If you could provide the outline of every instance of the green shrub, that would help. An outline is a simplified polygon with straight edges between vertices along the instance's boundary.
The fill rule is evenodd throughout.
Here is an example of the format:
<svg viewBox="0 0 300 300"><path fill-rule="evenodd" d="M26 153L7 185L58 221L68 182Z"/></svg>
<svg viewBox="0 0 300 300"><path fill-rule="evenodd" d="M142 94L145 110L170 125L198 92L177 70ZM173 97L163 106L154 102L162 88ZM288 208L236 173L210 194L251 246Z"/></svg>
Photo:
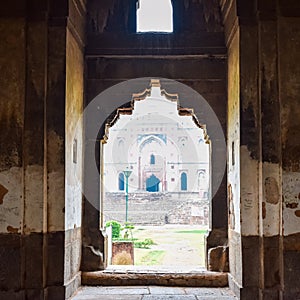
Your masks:
<svg viewBox="0 0 300 300"><path fill-rule="evenodd" d="M119 222L112 220L107 222L106 222L105 226L106 228L110 226L112 227L112 237L113 239L117 239L120 238L121 224Z"/></svg>
<svg viewBox="0 0 300 300"><path fill-rule="evenodd" d="M143 240L145 241L135 241L134 243L134 247L137 248L149 249L151 245L154 245L154 241L153 240L148 238L148 239Z"/></svg>

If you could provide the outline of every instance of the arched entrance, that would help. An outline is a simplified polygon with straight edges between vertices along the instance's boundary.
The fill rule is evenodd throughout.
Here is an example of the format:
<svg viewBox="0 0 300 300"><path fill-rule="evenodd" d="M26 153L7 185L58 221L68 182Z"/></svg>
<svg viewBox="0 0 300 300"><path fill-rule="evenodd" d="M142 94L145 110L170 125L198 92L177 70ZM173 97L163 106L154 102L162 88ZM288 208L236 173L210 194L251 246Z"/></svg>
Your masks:
<svg viewBox="0 0 300 300"><path fill-rule="evenodd" d="M170 95L161 88L160 81L148 79L155 93L165 95L167 103L168 102L173 104L180 120L178 126L185 120L190 119L192 124L202 128L204 135L193 139L194 146L191 146L191 140L188 133L187 137L182 133L175 139L171 139L167 137L161 132L159 127L152 126L152 119L137 128L142 132L135 136L136 128L131 128L128 122L132 114L136 114L139 110L139 105L147 96L151 94L151 88L140 94L134 94L131 104L126 107L122 106L105 122L105 133L103 137L103 146L100 154L100 158L107 145L107 141L114 135L116 141L122 139L125 143L125 151L123 154L128 157L126 161L121 160L116 149L107 151L107 153L117 153L117 160L111 155L109 161L109 165L114 166L114 170L105 168L100 164L100 170L105 169L102 177L101 195L103 200L108 189L106 182L110 185L117 181L114 178L113 171L119 173L126 167L132 171L129 181L129 194L133 192L133 189L143 189L147 192L170 191L175 191L187 193L187 189L194 187L198 190L198 174L204 167L200 161L183 161L182 158L178 161L172 161L171 157L176 156L180 157L185 153L186 157L191 157L191 148L199 149L198 140L205 140L210 143L207 136L205 126L201 125L191 109L187 108L183 109L178 104L178 96L174 94ZM191 217L194 221L209 217L207 212L202 211L194 205L189 206ZM172 145L176 139L178 150L168 152L169 157L163 156L162 151L164 145ZM200 191L196 190L197 196L202 195L206 195L206 199L214 193L211 190L211 185L207 185L207 192L201 194ZM102 210L101 228L104 227L106 215L102 200L100 203ZM125 205L125 201L121 201L114 212L124 213L121 207ZM163 219L167 222L173 222L175 215L166 215ZM127 136L133 138L133 144L126 145ZM141 150L148 149L145 151L144 164L141 155ZM147 133L146 130L151 125L151 134ZM117 136L115 132L122 132L122 137ZM121 195L115 195L116 199L122 199ZM206 169L207 174L211 174L211 169ZM138 116L139 121L144 120L141 116ZM133 157L138 157L138 160L134 161ZM129 221L132 216L129 212ZM205 207L211 206L209 202ZM140 184L140 178L142 178L142 184ZM116 148L119 143L115 142ZM102 164L106 161L102 159ZM129 211L131 201L129 201ZM152 147L158 147L156 150ZM112 180L108 179L110 175ZM123 220L122 216L119 220Z"/></svg>
<svg viewBox="0 0 300 300"><path fill-rule="evenodd" d="M148 178L146 180L146 191L151 192L158 192L159 190L159 186L161 181L153 174Z"/></svg>
<svg viewBox="0 0 300 300"><path fill-rule="evenodd" d="M223 177L226 163L225 154L225 142L221 126L212 110L201 96L186 86L176 82L165 79L159 81L162 85L181 92L185 92L186 96L189 92L191 97L185 97L183 102L180 103L188 107L189 101L186 100L191 100L190 105L194 103L195 111L204 111L205 119L201 113L201 115L204 121L216 128L219 126L219 130L214 130L211 140L212 149L211 153L214 153L214 140L220 148L220 141L224 141L224 158L220 154L216 160L212 159L212 167L208 172L212 175L208 193L211 197L215 197L217 190L218 190ZM119 106L121 107L114 112L108 120L103 121L102 124L107 124L108 122L111 126L117 122L121 114L130 115L133 107L130 102L129 104ZM127 83L131 85L130 91L141 90L141 87L149 84L150 79L140 79ZM189 116L196 122L199 122L192 109L182 108L178 107L178 111L179 115L184 117ZM112 90L110 90L100 95L96 102L100 102L103 97L120 101L124 100L124 96L120 97L120 93L117 91L117 97L112 96ZM96 131L99 138L103 137L103 145L105 144L109 135L109 126L104 126L100 131ZM101 212L99 228L102 229L104 227L103 216L103 202L100 200L100 206L98 205ZM140 100L149 95L150 90L148 89L143 93L134 95L135 100ZM169 97L170 101L177 101L177 96L168 94L161 88L161 92ZM99 161L100 163L97 172L103 168L102 161L103 146L100 152ZM214 168L223 164L224 168L223 172L214 172ZM101 198L102 200L105 192L104 186L101 186L100 191ZM211 209L209 215L214 216L214 205L210 204ZM210 218L210 227L213 228L216 223ZM174 179L174 184L178 186L180 179L180 175L178 180ZM177 167L171 164L169 165L170 171ZM100 172L101 176L100 182L103 182L103 178L104 174ZM101 244L101 230L98 240ZM207 140L206 129L204 126L205 138ZM150 165L151 161L148 156L147 160ZM185 147L186 143L182 143L182 147ZM90 175L93 168L89 168ZM227 214L223 214L226 216L225 222L227 222ZM105 264L105 252L104 250L104 266ZM160 84L153 81L152 84ZM94 153L95 148L94 147L91 153ZM95 109L91 108L92 112L93 113ZM92 182L89 182L89 183L92 188ZM130 168L135 168L133 164ZM222 198L223 202L227 198ZM219 208L217 215L220 214ZM108 103L111 105L114 103L110 102ZM220 218L216 221L220 222ZM87 189L88 193L91 190ZM170 179L170 184L172 181L170 177Z"/></svg>
<svg viewBox="0 0 300 300"><path fill-rule="evenodd" d="M186 191L187 189L187 176L186 172L182 172L184 173L181 173L181 178L180 176L181 184L181 189L182 191Z"/></svg>

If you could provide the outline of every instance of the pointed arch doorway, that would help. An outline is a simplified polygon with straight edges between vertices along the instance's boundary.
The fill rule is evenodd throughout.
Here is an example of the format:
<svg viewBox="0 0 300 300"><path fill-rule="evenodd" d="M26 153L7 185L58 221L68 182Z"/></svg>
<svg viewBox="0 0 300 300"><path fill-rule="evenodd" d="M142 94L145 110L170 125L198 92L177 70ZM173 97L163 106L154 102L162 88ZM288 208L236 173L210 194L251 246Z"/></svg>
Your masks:
<svg viewBox="0 0 300 300"><path fill-rule="evenodd" d="M143 131L143 134L139 133L131 148L128 145L126 149L127 160L114 162L114 157L110 156L109 166L115 165L115 171L120 172L121 168L127 167L131 169L133 175L130 179L129 194L136 188L141 188L140 184L140 178L144 178L144 190L151 193L160 191L163 182L165 191L172 192L176 191L179 196L181 192L188 193L188 186L198 186L198 172L205 167L198 158L194 161L184 161L183 156L192 157L191 152L190 135L182 136L183 133L182 128L183 120L189 120L190 124L188 129L192 130L192 125L203 131L203 136L194 138L195 147L198 148L197 141L204 138L209 143L205 127L200 124L192 109L183 109L178 106L178 96L168 94L162 90L158 80L151 80L151 88L140 94L135 94L129 108L119 108L111 121L107 122L104 139L104 149L112 135L117 139L127 140L126 131L132 137L134 131L139 130ZM143 125L147 127L151 125L151 133L145 132L146 128L131 128L126 120L135 113L139 111L139 107L146 98L154 95L157 97L165 97L164 101L172 104L180 121L174 124L180 127L181 133L175 138L169 139L161 129L152 121ZM201 218L206 218L208 224L209 215L207 212L208 203L202 211L194 206L190 208L191 215L190 218L195 220ZM172 147L168 149L170 157L165 157L161 154L162 148L157 149L153 148L153 144L160 148L163 145L173 144L176 140L178 149L174 152ZM112 168L104 168L106 176L102 182L104 182L103 190L107 189L107 183L112 184L114 176ZM133 148L139 150L148 148L144 145L151 146L146 152L145 158L146 164L141 166L140 159L140 152L134 152ZM163 219L167 223L171 222L174 215L165 215ZM205 195L211 195L210 186L208 186ZM107 210L104 209L104 220L101 222L105 223L106 219ZM169 158L174 155L178 158L180 157L179 161ZM114 134L120 131L123 135L120 137ZM139 114L136 119L145 121ZM118 151L109 150L108 153L118 153ZM138 161L134 161L133 157L139 157ZM159 168L159 162L161 162L162 169ZM210 173L209 167L205 172ZM114 214L116 211L116 206L114 206ZM118 160L121 155L117 155ZM150 212L145 212L148 216ZM196 191L198 195L200 191ZM170 131L175 128L170 128ZM103 162L106 162L104 157Z"/></svg>
<svg viewBox="0 0 300 300"><path fill-rule="evenodd" d="M223 178L224 172L220 170L220 165L226 165L226 151L222 156L221 146L217 144L224 139L222 128L218 121L216 116L205 100L197 93L183 84L166 79L161 79L161 81L170 91L178 91L182 95L190 95L187 97L183 97L181 104L187 107L193 107L197 112L202 111L200 116L203 121L209 125L208 127L215 128L211 137L212 145L211 152L213 156L215 145L219 150L218 157L212 158L212 163L210 172L211 178L209 191L210 197L216 199L210 202L210 207L209 220L211 233L213 233L215 226L220 227L223 222L227 223L227 213L224 214L225 219L220 218L220 208L224 205L219 202L226 201L226 198L216 196L216 192L218 191ZM126 104L121 104L124 99L124 94L121 98L120 96L124 90L124 85L117 85L117 91L109 91L103 94L99 95L96 105L99 103L104 103L108 96L114 101L110 101L111 109L107 108L106 111L113 111L112 107L120 107L111 116L111 118L107 119L107 114L104 114L105 118L99 121L104 125L97 133L98 136L102 141L103 146L108 139L108 129L105 125L109 120L110 126L119 120L119 116L123 113L127 115L131 115L132 109L131 102ZM107 253L101 241L104 241L102 231L104 229L103 202L104 187L101 184L100 191L100 211L99 236L100 240L93 239L99 246L103 251L103 267L106 268L107 258ZM131 86L128 90L133 91L141 90L141 86L147 86L151 80L150 78L141 78L141 79L125 82ZM93 251L92 253L88 250L83 252L83 258L89 260L90 266L88 270L92 270L92 266L98 264L99 256L95 256ZM92 203L97 199L92 192L95 190L92 179L86 187L86 195L89 196L90 203L97 208L97 202ZM189 109L178 107L178 113L182 116L193 116L192 119L196 122L198 113L194 115L193 109ZM137 101L142 99L150 93L150 89L146 89L142 94L135 94L134 97ZM103 166L103 147L101 147L99 159L99 166L98 170L102 170ZM100 172L101 178L100 183L102 183L106 174ZM172 171L177 168L175 164L168 165ZM90 164L89 175L93 175L93 166ZM97 107L91 107L91 114L97 111ZM89 218L90 227L94 225L93 219ZM174 95L169 95L168 95L171 100L175 98ZM89 228L89 236L93 227ZM215 210L217 207L217 212L214 218ZM161 89L162 94L167 93ZM164 137L161 135L162 141L164 141ZM223 239L219 242L223 245ZM115 100L120 101L118 105ZM209 248L210 242L207 244ZM93 265L90 261L94 261ZM181 146L184 147L184 142ZM172 182L172 177L169 181ZM92 209L88 208L89 212ZM214 246L217 244L214 241Z"/></svg>

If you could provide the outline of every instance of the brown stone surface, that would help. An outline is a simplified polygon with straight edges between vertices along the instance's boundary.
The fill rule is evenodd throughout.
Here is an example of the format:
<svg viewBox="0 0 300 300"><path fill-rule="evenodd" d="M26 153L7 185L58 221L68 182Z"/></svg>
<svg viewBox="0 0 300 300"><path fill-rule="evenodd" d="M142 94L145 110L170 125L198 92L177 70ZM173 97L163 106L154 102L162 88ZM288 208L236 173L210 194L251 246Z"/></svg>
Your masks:
<svg viewBox="0 0 300 300"><path fill-rule="evenodd" d="M213 248L209 249L208 254L208 270L210 271L227 272L229 271L228 250L229 250L228 246L220 246Z"/></svg>
<svg viewBox="0 0 300 300"><path fill-rule="evenodd" d="M299 172L300 168L299 160L300 142L297 137L300 133L299 118L300 114L298 97L300 90L298 83L297 85L295 78L300 78L300 65L293 63L299 59L299 52L294 45L300 41L300 37L297 34L300 28L300 22L297 20L287 19L280 20L279 38L280 36L280 47L279 51L280 55L280 89L282 100L282 108L281 115L284 128L281 132L282 137L283 157L283 169L289 171Z"/></svg>
<svg viewBox="0 0 300 300"><path fill-rule="evenodd" d="M0 234L0 257L1 255L0 265L1 275L4 280L0 280L0 298L3 291L12 291L7 293L8 297L2 299L25 299L24 297L31 299L43 299L44 291L48 288L52 290L51 286L60 284L61 288L55 292L58 297L52 299L64 299L65 288L63 286L64 264L64 248L62 247L64 240L64 232L45 235L38 233L34 233L26 235L14 234ZM48 258L46 288L44 281L45 279L44 274L46 263L44 253L44 249L48 249L47 260ZM72 293L79 287L77 286Z"/></svg>
<svg viewBox="0 0 300 300"><path fill-rule="evenodd" d="M43 250L43 234L39 233L35 233L28 235L24 236L24 241L25 267L26 271L25 276L25 284L28 289L41 289L43 286L44 269L43 267L44 263Z"/></svg>
<svg viewBox="0 0 300 300"><path fill-rule="evenodd" d="M261 239L257 236L242 236L241 240L242 246L242 260L243 268L242 272L243 280L243 287L254 289L258 289L260 281L261 272L260 271L260 258L261 260L260 247Z"/></svg>
<svg viewBox="0 0 300 300"><path fill-rule="evenodd" d="M0 44L0 60L1 70L0 87L2 91L0 105L1 112L0 119L0 144L4 146L1 147L0 164L0 171L6 170L13 167L22 165L22 128L24 120L23 111L24 107L25 87L25 53L24 49L25 45L25 24L24 19L20 18L16 19L1 18L0 23L0 35L3 42Z"/></svg>
<svg viewBox="0 0 300 300"><path fill-rule="evenodd" d="M18 233L19 228L15 228L11 226L7 226L7 232L10 233Z"/></svg>
<svg viewBox="0 0 300 300"><path fill-rule="evenodd" d="M296 233L298 234L294 234L287 236L286 235L283 239L283 243L284 251L295 251L300 252L300 233Z"/></svg>
<svg viewBox="0 0 300 300"><path fill-rule="evenodd" d="M120 273L86 272L82 273L82 284L87 285L101 285L105 286L116 285L126 286L133 285L149 285L172 286L185 286L220 287L224 287L228 285L227 273L210 272L206 272L196 273L158 273L154 272L140 273Z"/></svg>
<svg viewBox="0 0 300 300"><path fill-rule="evenodd" d="M280 253L281 249L280 238L279 236L275 236L273 237L264 237L263 243L264 247L264 272L265 276L264 281L265 285L265 289L269 289L273 288L278 293L280 292L277 290L280 285L282 281L280 270Z"/></svg>
<svg viewBox="0 0 300 300"><path fill-rule="evenodd" d="M300 210L296 210L295 213L296 216L299 217L300 217Z"/></svg>
<svg viewBox="0 0 300 300"><path fill-rule="evenodd" d="M287 208L293 209L298 208L298 203L294 203L296 202L292 203L286 203L285 207L286 205L286 209Z"/></svg>
<svg viewBox="0 0 300 300"><path fill-rule="evenodd" d="M233 278L237 285L242 285L242 280L243 276L242 274L242 270L240 267L241 263L242 255L240 247L241 243L241 235L235 231L231 230L230 230L228 234L229 257L229 268L232 279Z"/></svg>
<svg viewBox="0 0 300 300"><path fill-rule="evenodd" d="M262 159L264 162L279 163L281 156L281 150L280 152L281 143L278 139L280 132L280 106L278 78L278 45L278 32L276 19L273 20L272 16L276 10L268 1L265 1L265 8L263 4L260 8L262 16L259 29L260 41L260 60L259 62L260 74L259 78L260 82L261 114L262 118L261 122L262 140ZM277 204L279 200L279 189L277 180L271 176L265 179L266 195L266 200L268 203ZM273 52L273 56L269 54Z"/></svg>
<svg viewBox="0 0 300 300"><path fill-rule="evenodd" d="M266 207L266 203L264 202L262 202L262 218L265 219L266 217L267 212Z"/></svg>
<svg viewBox="0 0 300 300"><path fill-rule="evenodd" d="M269 203L273 204L277 204L279 201L279 191L278 184L275 178L269 177L265 179L265 185L266 201Z"/></svg>
<svg viewBox="0 0 300 300"><path fill-rule="evenodd" d="M300 294L299 278L300 274L300 269L298 264L295 265L295 262L299 262L300 260L300 251L285 251L284 254L284 280L285 284L284 295L284 299L295 299L299 298Z"/></svg>
<svg viewBox="0 0 300 300"><path fill-rule="evenodd" d="M20 290L22 282L21 273L22 258L21 251L21 236L17 234L11 234L0 234L0 257L1 255L0 266L1 274L0 289L1 291L14 290Z"/></svg>
<svg viewBox="0 0 300 300"><path fill-rule="evenodd" d="M0 205L3 204L3 199L5 195L6 195L8 191L4 186L0 184Z"/></svg>
<svg viewBox="0 0 300 300"><path fill-rule="evenodd" d="M132 242L113 242L112 245L112 264L115 265L134 265L134 243Z"/></svg>

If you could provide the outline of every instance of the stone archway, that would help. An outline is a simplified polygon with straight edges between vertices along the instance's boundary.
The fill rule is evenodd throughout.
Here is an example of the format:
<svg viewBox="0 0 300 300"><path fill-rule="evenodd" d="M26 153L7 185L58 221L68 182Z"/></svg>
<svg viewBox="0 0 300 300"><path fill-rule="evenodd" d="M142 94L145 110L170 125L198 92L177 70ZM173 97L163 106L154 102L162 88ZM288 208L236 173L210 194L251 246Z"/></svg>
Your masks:
<svg viewBox="0 0 300 300"><path fill-rule="evenodd" d="M174 81L166 79L162 79L159 81L153 80L151 85L162 86L162 93L172 101L178 101L178 96L174 94L170 94L166 93L163 87L170 87L191 96L183 99L180 104L186 107L190 107L194 106L195 111L205 111L207 119L203 121L213 127L218 128L210 138L212 149L212 153L214 153L214 147L218 147L219 158L212 159L211 178L211 184L210 195L212 196L211 207L210 229L213 233L217 225L223 223L223 229L226 233L227 219L227 214L225 213L223 218L220 218L220 207L226 206L226 198L217 198L219 189L224 179L224 174L226 166L226 154L225 141L221 125L219 123L217 118L205 100L196 92L184 85ZM83 246L83 262L87 261L91 262L89 268L85 269L84 263L82 268L86 270L95 270L105 268L106 263L105 248L105 240L104 235L100 232L103 227L102 208L103 203L91 203L90 199L86 199L84 219L88 217L89 221L90 227L85 229L87 234L83 241L95 242L96 247L86 243ZM151 80L148 78L142 78L120 84L106 91L97 97L94 104L103 103L103 99L114 99L106 104L121 107L107 119L107 115L95 113L95 107L87 108L91 115L87 120L92 120L93 116L99 120L104 117L103 121L99 121L100 124L110 124L105 126L99 131L95 132L99 140L104 137L103 142L107 141L109 127L116 122L121 114L130 114L132 110L132 105L117 105L118 101L124 101L125 95L119 94L118 88L124 89L124 85L132 94L132 91L141 90L141 86L147 86ZM94 191L101 191L98 195L104 192L102 187L97 188L97 181L92 181L95 177L93 176L92 180L85 184L87 196L96 196L92 199L96 199L97 195ZM178 107L178 113L182 116L192 116L194 121L201 126L197 118L192 109L182 108ZM94 166L91 163L89 169L90 175L93 170L98 174L103 167L101 160L101 154L103 150L99 151L99 164ZM141 100L149 94L150 90L146 89L142 94L133 94L133 99L137 101ZM86 152L95 157L95 143L93 139ZM223 163L223 171L216 170ZM93 222L88 214L94 215L95 220ZM99 260L102 256L102 262L99 266ZM109 112L115 110L107 108ZM112 95L118 95L118 97L112 97ZM223 239L219 240L223 245ZM203 127L206 134L206 127ZM209 249L209 239L207 243ZM223 148L223 152L219 151Z"/></svg>

